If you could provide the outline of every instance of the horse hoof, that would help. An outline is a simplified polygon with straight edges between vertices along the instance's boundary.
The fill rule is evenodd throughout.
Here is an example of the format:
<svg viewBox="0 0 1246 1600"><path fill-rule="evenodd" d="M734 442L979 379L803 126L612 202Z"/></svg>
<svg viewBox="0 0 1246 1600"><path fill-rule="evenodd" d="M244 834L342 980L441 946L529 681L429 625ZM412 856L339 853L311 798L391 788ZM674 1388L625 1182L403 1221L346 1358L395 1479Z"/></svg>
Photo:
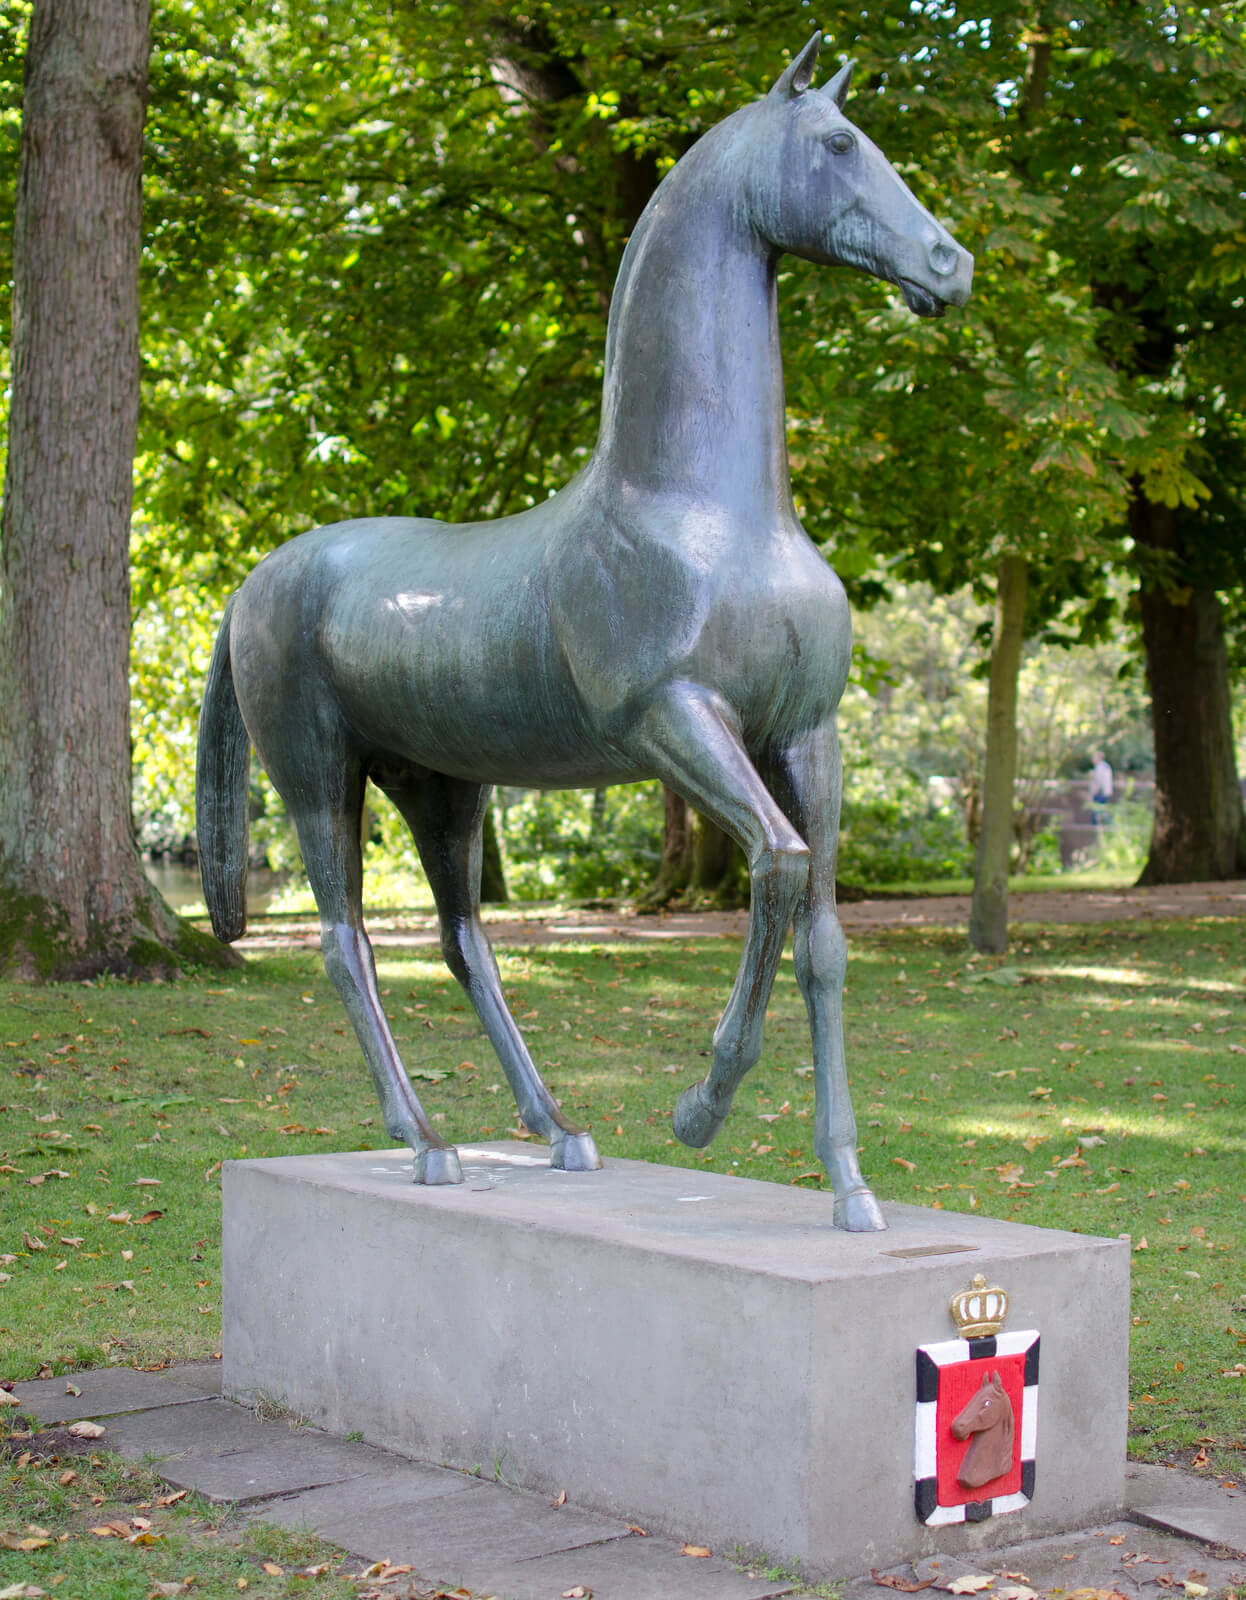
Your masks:
<svg viewBox="0 0 1246 1600"><path fill-rule="evenodd" d="M415 1156L413 1181L418 1184L431 1185L459 1184L464 1180L457 1152L453 1145L427 1148Z"/></svg>
<svg viewBox="0 0 1246 1600"><path fill-rule="evenodd" d="M835 1197L833 1219L834 1226L843 1230L856 1232L885 1231L887 1227L878 1202L869 1187L862 1186L853 1189L841 1197Z"/></svg>
<svg viewBox="0 0 1246 1600"><path fill-rule="evenodd" d="M550 1165L552 1169L571 1172L587 1172L601 1169L602 1162L592 1135L587 1130L566 1134L551 1141Z"/></svg>
<svg viewBox="0 0 1246 1600"><path fill-rule="evenodd" d="M705 1104L701 1094L702 1085L698 1082L690 1087L681 1094L672 1117L673 1130L681 1142L692 1148L702 1148L710 1144L721 1128L726 1113L719 1114Z"/></svg>

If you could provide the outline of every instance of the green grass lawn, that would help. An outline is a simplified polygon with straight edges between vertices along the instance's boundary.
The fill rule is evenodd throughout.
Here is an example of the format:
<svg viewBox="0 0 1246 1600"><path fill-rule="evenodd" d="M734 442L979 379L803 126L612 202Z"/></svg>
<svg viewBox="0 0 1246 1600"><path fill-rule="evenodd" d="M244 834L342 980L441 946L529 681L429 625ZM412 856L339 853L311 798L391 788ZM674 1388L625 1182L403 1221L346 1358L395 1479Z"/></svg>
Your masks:
<svg viewBox="0 0 1246 1600"><path fill-rule="evenodd" d="M1246 1478L1246 1089L1246 963L1237 922L1208 920L1025 930L1007 960L971 958L957 932L889 930L853 937L847 1006L850 1062L865 1168L882 1198L1133 1239L1131 1451L1147 1459L1199 1460L1222 1475ZM0 1377L203 1356L220 1349L220 1162L318 1149L388 1148L358 1047L314 953L258 957L230 982L210 974L145 988L113 981L45 988L8 984L0 998ZM627 1156L820 1187L811 1145L812 1088L808 1031L788 956L775 987L763 1061L741 1088L732 1117L712 1150L693 1153L673 1140L668 1116L680 1089L699 1075L739 956L740 941L702 937L683 943L545 947L501 952L504 984L539 1065L570 1112L592 1126L604 1156ZM467 1141L516 1133L514 1105L473 1014L434 954L381 952L379 972L396 1032L425 1103L448 1138Z"/></svg>

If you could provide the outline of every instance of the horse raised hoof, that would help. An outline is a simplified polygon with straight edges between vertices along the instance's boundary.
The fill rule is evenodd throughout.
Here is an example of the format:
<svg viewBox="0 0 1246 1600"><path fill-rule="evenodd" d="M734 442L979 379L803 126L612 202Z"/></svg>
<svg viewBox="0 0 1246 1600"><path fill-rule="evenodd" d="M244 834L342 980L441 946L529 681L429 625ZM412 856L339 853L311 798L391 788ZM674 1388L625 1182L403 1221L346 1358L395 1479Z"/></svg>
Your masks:
<svg viewBox="0 0 1246 1600"><path fill-rule="evenodd" d="M551 1140L550 1165L552 1169L571 1172L585 1172L601 1170L602 1161L591 1133L584 1131L576 1131L559 1135Z"/></svg>
<svg viewBox="0 0 1246 1600"><path fill-rule="evenodd" d="M887 1227L877 1200L869 1188L861 1185L836 1198L834 1202L833 1221L835 1227L852 1232L885 1231Z"/></svg>
<svg viewBox="0 0 1246 1600"><path fill-rule="evenodd" d="M459 1184L463 1182L463 1175L457 1151L453 1146L431 1146L417 1153L414 1160L413 1181L418 1184L431 1185Z"/></svg>
<svg viewBox="0 0 1246 1600"><path fill-rule="evenodd" d="M702 1096L703 1082L697 1082L681 1094L672 1117L673 1130L682 1143L692 1148L703 1148L713 1141L725 1120L727 1111L718 1112L706 1104Z"/></svg>

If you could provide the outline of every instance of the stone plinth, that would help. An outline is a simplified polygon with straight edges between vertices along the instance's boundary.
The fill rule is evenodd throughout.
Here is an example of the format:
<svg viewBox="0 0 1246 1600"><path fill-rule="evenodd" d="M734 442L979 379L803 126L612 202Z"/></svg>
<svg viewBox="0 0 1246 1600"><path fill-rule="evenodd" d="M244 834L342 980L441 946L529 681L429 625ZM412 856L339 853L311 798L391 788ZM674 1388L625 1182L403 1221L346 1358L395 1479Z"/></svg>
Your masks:
<svg viewBox="0 0 1246 1600"><path fill-rule="evenodd" d="M224 1176L224 1388L235 1398L260 1390L321 1425L427 1460L492 1475L718 1549L740 1544L841 1576L935 1551L969 1551L1107 1519L1124 1503L1129 1255L1127 1243L912 1207L885 1206L889 1232L855 1236L832 1230L828 1194L618 1159L592 1175L552 1172L538 1151L506 1143L460 1150L467 1181L460 1187L417 1188L402 1153L354 1153L225 1163ZM1021 1511L974 1524L923 1528L913 1505L916 1346L956 1336L947 1301L980 1271L1012 1295L1007 1329L1039 1329L1042 1367L1033 1501Z"/></svg>

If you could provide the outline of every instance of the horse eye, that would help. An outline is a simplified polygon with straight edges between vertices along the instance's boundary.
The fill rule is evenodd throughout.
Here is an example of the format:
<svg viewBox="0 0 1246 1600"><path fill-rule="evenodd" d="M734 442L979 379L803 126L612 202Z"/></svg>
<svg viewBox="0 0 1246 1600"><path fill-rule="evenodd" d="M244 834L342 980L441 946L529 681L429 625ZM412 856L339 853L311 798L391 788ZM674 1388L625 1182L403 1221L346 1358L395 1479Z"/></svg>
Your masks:
<svg viewBox="0 0 1246 1600"><path fill-rule="evenodd" d="M851 134L843 131L837 131L829 136L825 142L830 150L836 154L843 155L853 150L855 142Z"/></svg>

